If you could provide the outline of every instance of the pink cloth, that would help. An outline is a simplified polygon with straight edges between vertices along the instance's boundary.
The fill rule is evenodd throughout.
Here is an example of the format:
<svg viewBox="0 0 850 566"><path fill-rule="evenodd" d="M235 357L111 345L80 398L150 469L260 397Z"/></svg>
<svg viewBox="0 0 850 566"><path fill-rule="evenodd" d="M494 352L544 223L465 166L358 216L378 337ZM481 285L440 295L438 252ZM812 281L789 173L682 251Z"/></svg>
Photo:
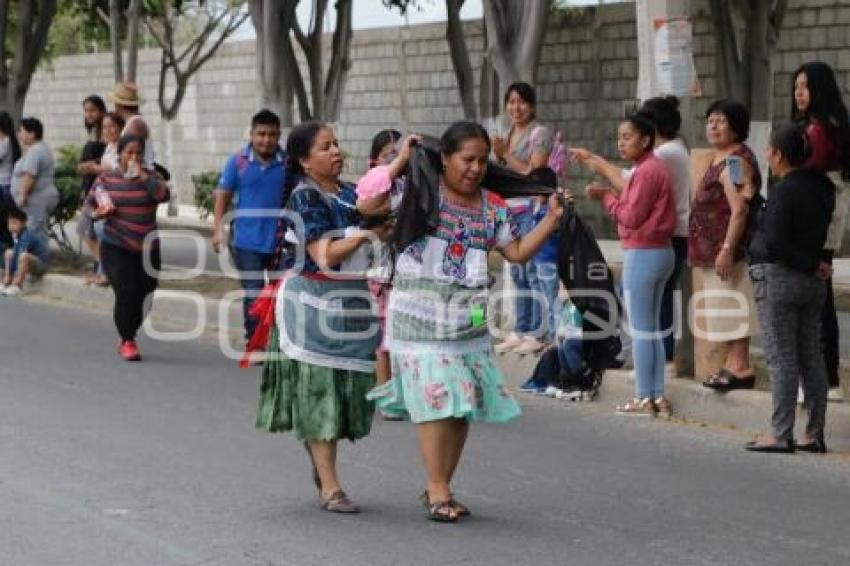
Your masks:
<svg viewBox="0 0 850 566"><path fill-rule="evenodd" d="M365 172L365 175L359 181L356 188L356 193L358 198L367 199L375 197L388 192L392 187L392 180L390 177L388 166L377 166Z"/></svg>
<svg viewBox="0 0 850 566"><path fill-rule="evenodd" d="M619 238L624 249L641 249L665 247L669 245L676 226L676 217L673 190L668 171L664 163L650 152L638 162L623 191L618 197L610 192L605 195L603 203L607 211L617 223Z"/></svg>

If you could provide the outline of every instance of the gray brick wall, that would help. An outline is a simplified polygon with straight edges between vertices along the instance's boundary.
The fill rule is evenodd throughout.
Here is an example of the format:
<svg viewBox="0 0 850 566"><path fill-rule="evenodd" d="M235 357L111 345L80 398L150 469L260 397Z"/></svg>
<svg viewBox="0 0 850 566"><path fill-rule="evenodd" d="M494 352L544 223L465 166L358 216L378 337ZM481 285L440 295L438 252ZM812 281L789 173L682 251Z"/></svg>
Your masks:
<svg viewBox="0 0 850 566"><path fill-rule="evenodd" d="M353 41L352 64L337 132L349 157L346 173L354 177L363 171L372 134L386 126L438 134L451 122L463 116L442 23L407 28L391 28L356 32ZM587 10L562 19L553 18L543 47L539 73L539 116L562 132L570 145L587 146L613 156L615 127L626 103L634 98L637 73L634 3L623 3ZM173 171L183 202L192 202L190 174L221 167L227 155L242 143L248 121L259 104L253 41L229 44L194 78L177 120L167 125L161 122L155 98L159 66L159 52L147 51L140 53L140 83L145 100L142 108L154 129L158 156ZM833 64L845 89L850 90L850 0L791 0L775 56L775 117L787 116L792 71L804 61L817 58ZM55 146L80 142L83 137L79 101L90 92L106 93L112 86L110 54L63 57L35 76L25 112L44 118L48 141ZM711 100L721 95L715 75L715 44L707 0L694 0L696 65L705 95L694 102L694 132L702 132L701 115ZM464 24L475 76L480 76L484 41L481 21Z"/></svg>

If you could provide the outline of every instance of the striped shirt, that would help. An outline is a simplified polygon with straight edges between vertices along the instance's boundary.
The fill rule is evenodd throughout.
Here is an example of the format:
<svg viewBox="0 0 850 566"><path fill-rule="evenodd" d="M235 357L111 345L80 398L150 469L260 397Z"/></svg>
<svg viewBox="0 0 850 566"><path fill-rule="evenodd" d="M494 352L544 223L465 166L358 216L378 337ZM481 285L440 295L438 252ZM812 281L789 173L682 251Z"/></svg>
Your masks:
<svg viewBox="0 0 850 566"><path fill-rule="evenodd" d="M125 178L123 172L118 169L100 174L95 182L87 200L87 214L92 217L98 206L95 193L100 186L107 191L115 207L114 212L105 218L104 239L107 243L114 244L134 252L142 252L145 237L156 230L156 213L158 205L169 200L170 194L168 186L156 173L148 171L147 180ZM154 240L154 245L158 245L158 241Z"/></svg>

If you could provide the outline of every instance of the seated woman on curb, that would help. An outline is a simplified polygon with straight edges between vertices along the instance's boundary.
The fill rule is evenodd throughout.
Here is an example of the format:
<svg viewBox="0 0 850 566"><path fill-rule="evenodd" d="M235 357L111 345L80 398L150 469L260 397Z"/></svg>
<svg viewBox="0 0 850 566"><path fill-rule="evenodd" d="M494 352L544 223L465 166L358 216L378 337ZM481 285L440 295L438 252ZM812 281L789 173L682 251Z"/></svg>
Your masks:
<svg viewBox="0 0 850 566"><path fill-rule="evenodd" d="M750 244L750 274L754 284L756 305L763 334L764 350L770 373L773 400L772 433L746 445L749 451L790 453L795 450L793 436L798 385L802 379L809 416L805 441L795 447L803 451L825 453L824 429L827 400L827 375L819 339L820 316L826 297L826 281L832 272L829 265L820 259L835 204L835 186L824 173L810 168L802 168L811 150L801 126L778 129L772 136L767 153L771 171L782 180L770 189L770 199L759 213L756 232Z"/></svg>

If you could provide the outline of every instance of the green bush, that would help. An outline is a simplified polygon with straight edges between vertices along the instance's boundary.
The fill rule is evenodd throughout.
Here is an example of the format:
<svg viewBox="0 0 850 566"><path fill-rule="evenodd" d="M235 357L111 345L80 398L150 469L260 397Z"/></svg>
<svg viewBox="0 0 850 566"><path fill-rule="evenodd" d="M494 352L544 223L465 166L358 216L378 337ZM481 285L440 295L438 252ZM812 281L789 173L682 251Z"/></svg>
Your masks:
<svg viewBox="0 0 850 566"><path fill-rule="evenodd" d="M74 247L65 229L65 224L74 218L79 208L82 190L81 181L76 169L81 152L81 146L67 145L58 149L55 171L54 183L59 193L59 203L48 218L48 232L51 238L55 240L61 248L70 251L74 251Z"/></svg>
<svg viewBox="0 0 850 566"><path fill-rule="evenodd" d="M194 193L195 203L199 210L200 219L205 220L214 213L214 205L215 203L214 192L217 187L219 178L219 173L215 171L208 171L197 174L191 177L195 189Z"/></svg>

